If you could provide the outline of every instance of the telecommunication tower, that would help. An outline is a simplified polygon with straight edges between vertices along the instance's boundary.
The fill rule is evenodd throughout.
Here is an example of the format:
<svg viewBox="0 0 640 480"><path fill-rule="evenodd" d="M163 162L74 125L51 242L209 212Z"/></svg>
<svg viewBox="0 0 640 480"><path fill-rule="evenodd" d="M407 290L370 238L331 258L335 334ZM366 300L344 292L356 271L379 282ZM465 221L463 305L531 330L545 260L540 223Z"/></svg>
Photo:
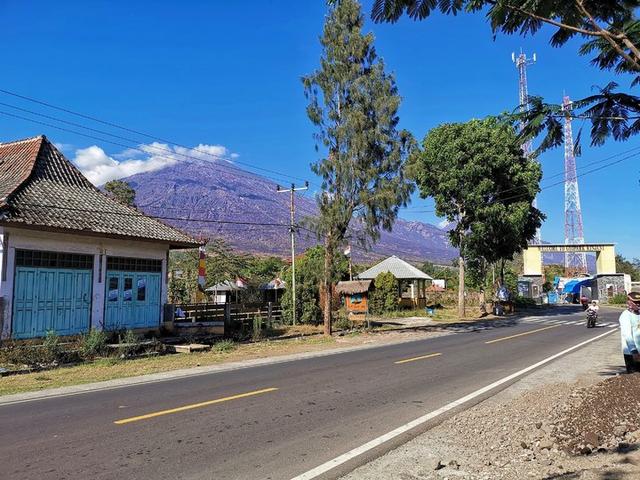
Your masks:
<svg viewBox="0 0 640 480"><path fill-rule="evenodd" d="M564 126L564 165L565 181L564 185L565 203L564 209L565 217L565 244L584 244L584 240L583 225L575 159L572 131L572 122L570 112L572 105L569 96L563 96ZM586 258L586 253L580 253L572 252L570 253L565 253L565 274L570 275L583 274L588 272Z"/></svg>
<svg viewBox="0 0 640 480"><path fill-rule="evenodd" d="M522 52L516 57L515 53L512 53L512 60L515 64L518 71L519 79L519 107L521 114L529 110L528 90L527 81L526 66L533 65L536 61L536 54L534 53L532 58L527 58L525 53ZM532 145L529 139L522 144L522 150L526 157L530 157L532 154ZM541 238L540 231L539 228L532 242L535 244L541 244ZM520 132L524 127L524 121L520 120ZM537 199L534 199L533 206L537 208Z"/></svg>

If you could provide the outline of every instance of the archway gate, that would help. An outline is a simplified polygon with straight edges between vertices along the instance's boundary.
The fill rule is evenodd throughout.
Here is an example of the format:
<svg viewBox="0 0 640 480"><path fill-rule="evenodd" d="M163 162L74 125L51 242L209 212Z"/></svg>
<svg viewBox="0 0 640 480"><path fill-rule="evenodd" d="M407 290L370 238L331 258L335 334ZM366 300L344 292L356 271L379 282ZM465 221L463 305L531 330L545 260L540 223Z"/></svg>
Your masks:
<svg viewBox="0 0 640 480"><path fill-rule="evenodd" d="M614 295L626 292L624 274L616 272L615 251L615 243L589 243L587 244L539 244L529 245L523 252L523 274L519 279L519 283L524 282L529 285L530 296L536 298L542 295L544 282L543 259L543 253L567 253L571 252L596 254L596 272L592 278L590 287L592 298L605 303Z"/></svg>

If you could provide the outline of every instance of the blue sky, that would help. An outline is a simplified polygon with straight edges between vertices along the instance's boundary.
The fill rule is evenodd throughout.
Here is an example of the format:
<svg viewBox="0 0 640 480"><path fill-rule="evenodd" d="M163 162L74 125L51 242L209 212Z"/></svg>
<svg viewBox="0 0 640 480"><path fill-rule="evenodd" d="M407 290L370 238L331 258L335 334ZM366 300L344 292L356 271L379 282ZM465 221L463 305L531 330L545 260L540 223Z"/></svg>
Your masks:
<svg viewBox="0 0 640 480"><path fill-rule="evenodd" d="M190 147L201 146L225 158L315 181L308 166L316 157L300 77L317 68L320 51L318 41L326 9L324 0L224 1L85 2L65 0L59 2L0 0L0 40L3 47L0 88L50 102ZM402 98L401 125L421 140L429 129L443 122L463 121L512 109L517 105L517 72L510 59L512 51L537 52L538 63L529 69L529 92L560 103L564 91L574 99L592 93L592 87L615 80L628 89L629 79L592 69L587 58L577 56L577 43L556 50L547 45L548 31L531 38L499 36L495 41L482 15L436 16L424 22L401 21L394 25L373 25L367 18L367 29L375 33L377 51L396 78ZM586 241L617 242L622 255L640 258L639 228L632 227L628 214L638 207L640 159L632 158L580 179ZM0 115L0 140L4 141L43 133L62 146L66 154L89 168L123 162L132 169L154 158L106 142ZM543 190L538 205L549 216L542 230L544 240L563 242L563 186ZM145 144L152 140L0 94L0 102L109 131ZM622 144L611 142L600 148L583 147L583 155L578 160L579 175L581 166L640 146L637 138ZM558 180L563 168L563 151L558 149L541 156L546 186ZM431 201L416 198L412 206L401 215L405 218L437 223ZM33 117L0 104L0 111Z"/></svg>

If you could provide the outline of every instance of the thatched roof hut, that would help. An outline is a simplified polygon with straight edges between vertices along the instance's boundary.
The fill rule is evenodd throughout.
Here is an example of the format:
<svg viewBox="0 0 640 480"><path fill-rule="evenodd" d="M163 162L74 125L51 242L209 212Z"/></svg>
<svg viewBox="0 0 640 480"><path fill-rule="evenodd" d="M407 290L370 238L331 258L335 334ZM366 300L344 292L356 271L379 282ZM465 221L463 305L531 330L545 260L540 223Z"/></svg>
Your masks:
<svg viewBox="0 0 640 480"><path fill-rule="evenodd" d="M336 292L340 294L347 295L359 294L367 292L371 286L372 280L356 280L354 281L341 281L337 283L336 288Z"/></svg>

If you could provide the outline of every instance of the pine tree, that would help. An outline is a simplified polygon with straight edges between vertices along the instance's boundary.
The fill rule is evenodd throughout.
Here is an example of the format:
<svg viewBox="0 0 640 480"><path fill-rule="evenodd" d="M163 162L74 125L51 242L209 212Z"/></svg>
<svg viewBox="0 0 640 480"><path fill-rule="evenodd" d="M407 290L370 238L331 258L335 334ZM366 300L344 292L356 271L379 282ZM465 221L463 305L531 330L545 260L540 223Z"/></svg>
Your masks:
<svg viewBox="0 0 640 480"><path fill-rule="evenodd" d="M355 0L339 0L331 4L320 41L323 49L320 68L303 79L306 95L309 100L307 111L309 118L317 128L316 149L327 156L312 164L313 171L322 178L323 191L317 198L320 214L314 226L325 245L325 256L323 278L323 304L324 333L330 335L332 314L331 295L335 279L334 254L348 235L364 246L378 239L381 229L390 230L397 216L399 208L406 205L413 188L412 184L404 177L404 164L414 141L409 132L397 130L400 100L393 76L385 73L383 62L377 57L373 44L373 35L362 32L364 22L360 4Z"/></svg>

